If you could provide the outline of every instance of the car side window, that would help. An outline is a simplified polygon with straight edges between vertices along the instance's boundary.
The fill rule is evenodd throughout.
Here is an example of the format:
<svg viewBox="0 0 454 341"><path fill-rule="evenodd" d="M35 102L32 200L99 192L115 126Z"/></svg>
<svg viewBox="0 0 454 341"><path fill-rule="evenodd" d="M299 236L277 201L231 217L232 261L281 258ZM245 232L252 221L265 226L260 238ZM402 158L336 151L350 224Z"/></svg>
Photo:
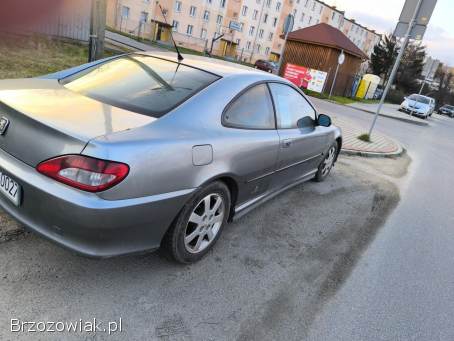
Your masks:
<svg viewBox="0 0 454 341"><path fill-rule="evenodd" d="M316 114L314 109L302 95L294 89L288 85L279 83L271 83L269 84L272 96L274 101L277 119L277 125L279 129L283 129L298 128L298 122L300 123L299 128L313 128L315 125Z"/></svg>
<svg viewBox="0 0 454 341"><path fill-rule="evenodd" d="M275 129L275 121L273 107L269 91L266 84L260 84L249 89L233 102L229 105L223 115L222 120L223 125L234 128L249 129Z"/></svg>

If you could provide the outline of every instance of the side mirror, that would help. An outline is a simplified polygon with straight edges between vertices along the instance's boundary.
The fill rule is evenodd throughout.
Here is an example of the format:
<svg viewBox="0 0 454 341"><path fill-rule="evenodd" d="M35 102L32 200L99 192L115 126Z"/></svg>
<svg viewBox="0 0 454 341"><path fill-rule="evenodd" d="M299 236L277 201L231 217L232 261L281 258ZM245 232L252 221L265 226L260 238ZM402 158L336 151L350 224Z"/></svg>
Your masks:
<svg viewBox="0 0 454 341"><path fill-rule="evenodd" d="M318 115L317 124L320 126L326 127L330 127L332 124L331 118L327 115L323 114L319 114L321 115Z"/></svg>
<svg viewBox="0 0 454 341"><path fill-rule="evenodd" d="M408 97L404 97L404 100L408 100Z"/></svg>

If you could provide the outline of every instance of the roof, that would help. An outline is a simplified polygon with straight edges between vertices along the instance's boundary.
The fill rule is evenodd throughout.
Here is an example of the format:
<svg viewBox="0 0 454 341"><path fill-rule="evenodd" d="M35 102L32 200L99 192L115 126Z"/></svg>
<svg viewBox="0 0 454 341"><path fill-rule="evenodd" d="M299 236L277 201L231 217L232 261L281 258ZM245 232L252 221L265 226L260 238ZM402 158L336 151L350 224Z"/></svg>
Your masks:
<svg viewBox="0 0 454 341"><path fill-rule="evenodd" d="M361 50L343 33L339 30L325 23L321 23L316 25L291 32L288 36L288 40L324 46L326 46L340 50L344 50L344 52L362 59L368 59L367 55Z"/></svg>

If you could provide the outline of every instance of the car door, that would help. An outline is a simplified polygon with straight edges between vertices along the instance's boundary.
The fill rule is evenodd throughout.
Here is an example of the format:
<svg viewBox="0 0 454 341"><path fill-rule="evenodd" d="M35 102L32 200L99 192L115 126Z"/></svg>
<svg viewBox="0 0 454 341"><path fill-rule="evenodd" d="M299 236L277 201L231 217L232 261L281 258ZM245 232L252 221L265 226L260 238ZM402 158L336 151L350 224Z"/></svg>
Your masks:
<svg viewBox="0 0 454 341"><path fill-rule="evenodd" d="M273 185L276 187L292 182L296 181L312 173L315 173L324 152L327 148L329 128L318 126L316 123L316 114L315 110L312 106L300 92L291 86L283 83L269 83L275 109L280 144L277 168L274 176Z"/></svg>
<svg viewBox="0 0 454 341"><path fill-rule="evenodd" d="M229 155L223 159L229 160L229 167L232 173L238 177L240 183L237 202L239 205L247 201L265 194L269 188L276 167L279 150L279 138L276 129L273 105L267 84L262 82L245 90L230 103L224 111L222 118L222 125L228 129L228 139L224 142L228 145Z"/></svg>

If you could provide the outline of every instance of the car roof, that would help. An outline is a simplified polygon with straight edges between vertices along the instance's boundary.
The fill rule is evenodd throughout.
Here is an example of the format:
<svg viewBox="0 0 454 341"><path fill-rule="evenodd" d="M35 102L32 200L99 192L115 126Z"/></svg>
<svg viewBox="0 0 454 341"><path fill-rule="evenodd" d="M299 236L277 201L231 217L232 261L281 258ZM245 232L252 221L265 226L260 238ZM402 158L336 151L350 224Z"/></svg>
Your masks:
<svg viewBox="0 0 454 341"><path fill-rule="evenodd" d="M183 61L181 63L185 65L203 70L222 77L226 77L234 75L245 75L249 74L260 75L264 78L268 79L269 73L264 72L242 64L229 62L224 60L194 55L190 55L186 54ZM139 52L135 54L143 54L168 60L174 62L178 62L176 52L156 52ZM277 77L275 76L270 78Z"/></svg>

